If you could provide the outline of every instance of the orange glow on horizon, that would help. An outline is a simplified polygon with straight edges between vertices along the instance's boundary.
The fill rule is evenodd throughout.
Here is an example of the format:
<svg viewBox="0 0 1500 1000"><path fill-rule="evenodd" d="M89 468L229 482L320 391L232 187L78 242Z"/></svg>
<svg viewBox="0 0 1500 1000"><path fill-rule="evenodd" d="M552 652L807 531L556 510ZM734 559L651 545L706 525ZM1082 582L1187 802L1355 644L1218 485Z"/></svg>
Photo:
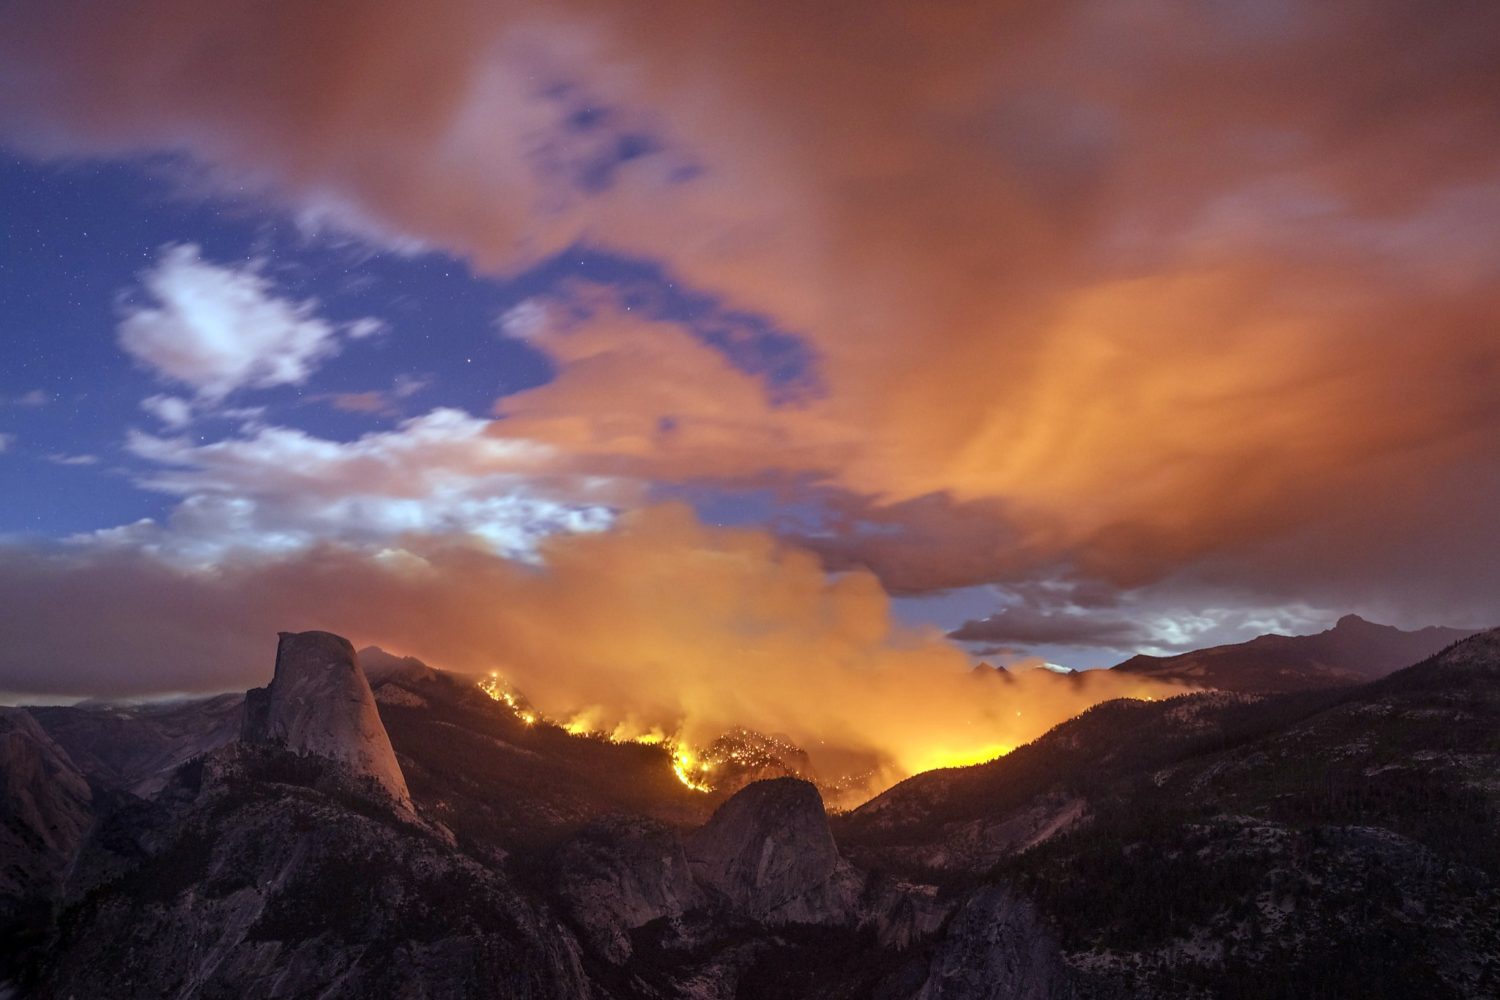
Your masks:
<svg viewBox="0 0 1500 1000"><path fill-rule="evenodd" d="M971 766L992 761L1010 753L1015 749L1014 745L1003 743L989 743L977 746L955 747L936 747L920 756L914 766L913 774L939 769Z"/></svg>
<svg viewBox="0 0 1500 1000"><path fill-rule="evenodd" d="M635 727L622 722L608 728L601 723L603 712L599 709L577 712L558 722L527 707L528 703L498 671L492 671L476 685L495 702L505 706L529 727L541 722L554 725L571 735L615 743L633 743L661 747L668 752L671 772L684 787L703 794L715 791L714 773L722 763L748 763L742 750L703 749L686 740L679 731L669 733L660 727ZM955 739L951 732L929 744L907 747L899 761L892 761L877 772L870 771L833 775L825 784L827 793L843 800L842 806L857 805L906 777L934 770L965 767L991 762L1014 751L1020 743L993 739L993 733L977 735L972 739ZM764 738L785 753L806 754L800 748L781 740ZM1020 711L1002 713L1007 718L1021 718L1026 714ZM1137 693L1133 696L1148 701L1158 700L1154 695ZM1076 717L1073 712L1048 724ZM1046 681L1045 671L1036 675Z"/></svg>

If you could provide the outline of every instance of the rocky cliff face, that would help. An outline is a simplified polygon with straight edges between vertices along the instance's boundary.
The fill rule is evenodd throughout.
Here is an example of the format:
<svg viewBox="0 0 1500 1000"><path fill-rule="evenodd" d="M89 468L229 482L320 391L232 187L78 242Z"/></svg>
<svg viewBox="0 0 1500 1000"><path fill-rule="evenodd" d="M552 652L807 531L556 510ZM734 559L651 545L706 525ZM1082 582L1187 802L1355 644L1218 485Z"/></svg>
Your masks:
<svg viewBox="0 0 1500 1000"><path fill-rule="evenodd" d="M693 878L680 835L666 825L639 817L610 817L590 825L559 851L555 866L559 894L595 948L611 963L624 963L632 954L631 932L659 919L675 920L705 905L708 899Z"/></svg>
<svg viewBox="0 0 1500 1000"><path fill-rule="evenodd" d="M92 821L91 788L68 756L45 732L25 708L0 708L0 860L0 937L11 932L6 927L26 902L52 893Z"/></svg>
<svg viewBox="0 0 1500 1000"><path fill-rule="evenodd" d="M687 851L691 871L709 890L722 896L734 910L764 922L828 923L849 919L859 883L842 859L832 837L820 795L813 784L796 778L779 778L751 784L723 804L702 828L689 837Z"/></svg>
<svg viewBox="0 0 1500 1000"><path fill-rule="evenodd" d="M235 742L186 767L155 801L112 813L85 850L61 918L36 970L23 981L35 997L185 998L418 997L464 1000L498 997L589 997L593 993L579 962L580 945L544 903L522 891L506 872L477 862L407 818L389 799L326 757L295 755L272 745Z"/></svg>
<svg viewBox="0 0 1500 1000"><path fill-rule="evenodd" d="M1069 977L1054 935L1044 926L1031 903L1022 896L1006 888L991 886L977 891L956 914L948 932L938 946L930 964L928 977L912 1000L1059 1000L1073 995Z"/></svg>
<svg viewBox="0 0 1500 1000"><path fill-rule="evenodd" d="M555 864L560 894L592 942L612 963L624 962L632 953L631 933L656 921L678 922L694 912L715 912L723 922L764 924L850 924L857 919L856 905L864 879L841 858L830 834L819 793L809 782L786 778L752 783L725 802L704 826L685 835L665 825L640 818L616 817L593 823L559 850ZM885 902L894 910L900 901L893 897Z"/></svg>
<svg viewBox="0 0 1500 1000"><path fill-rule="evenodd" d="M832 839L816 787L797 779L777 778L750 784L727 801L703 827L684 833L645 820L620 818L594 823L556 853L553 876L566 910L591 950L633 977L623 996L724 998L745 997L879 996L892 1000L978 1000L1013 996L1062 1000L1071 995L1060 951L1024 899L1002 890L948 891L859 871L842 857Z"/></svg>
<svg viewBox="0 0 1500 1000"><path fill-rule="evenodd" d="M280 634L274 677L268 687L247 692L242 738L246 742L277 745L297 753L311 754L339 762L353 773L373 780L405 808L412 808L408 787L381 719L371 689L349 641L332 633L312 631Z"/></svg>

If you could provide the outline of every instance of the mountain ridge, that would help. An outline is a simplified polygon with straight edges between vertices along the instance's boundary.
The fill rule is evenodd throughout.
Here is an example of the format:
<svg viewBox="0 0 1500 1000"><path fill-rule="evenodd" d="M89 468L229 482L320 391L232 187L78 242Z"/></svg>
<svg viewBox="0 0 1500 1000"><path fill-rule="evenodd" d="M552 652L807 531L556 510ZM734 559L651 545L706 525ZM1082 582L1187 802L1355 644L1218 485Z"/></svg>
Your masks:
<svg viewBox="0 0 1500 1000"><path fill-rule="evenodd" d="M1445 646L1483 631L1433 626L1407 631L1347 614L1328 630L1308 635L1264 634L1243 642L1219 645L1168 656L1137 654L1109 669L1198 687L1258 694L1329 687L1368 682L1427 657Z"/></svg>
<svg viewBox="0 0 1500 1000"><path fill-rule="evenodd" d="M375 712L411 793L408 807L316 740L271 738L260 708L244 713L248 734L181 761L157 790L141 785L132 761L154 765L206 737L174 721L180 745L137 726L120 731L155 741L147 754L107 746L76 846L57 843L35 857L54 878L33 882L0 955L0 970L37 996L141 997L422 995L435 998L580 996L597 1000L875 998L883 1000L1115 1000L1127 996L1271 1000L1292 995L1490 997L1500 985L1500 654L1498 630L1474 635L1370 684L1265 695L1208 690L1159 701L1118 700L1097 705L992 763L915 775L850 814L829 814L815 786L796 777L754 781L722 801L674 781L664 748L593 739L525 719L472 683L405 660L375 665L375 695L330 684L290 685L299 674L348 679L352 647L315 633L305 672L287 650L277 701L297 721L305 710ZM25 758L49 739L25 712ZM79 747L85 717L58 715Z"/></svg>

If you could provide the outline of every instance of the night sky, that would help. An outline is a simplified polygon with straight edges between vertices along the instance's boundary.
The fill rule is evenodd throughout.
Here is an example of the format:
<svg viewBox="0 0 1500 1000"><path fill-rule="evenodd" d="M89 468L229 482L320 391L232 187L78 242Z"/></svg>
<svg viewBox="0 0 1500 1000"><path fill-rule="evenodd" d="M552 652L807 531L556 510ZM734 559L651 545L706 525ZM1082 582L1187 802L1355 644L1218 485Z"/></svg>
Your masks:
<svg viewBox="0 0 1500 1000"><path fill-rule="evenodd" d="M903 678L990 662L1089 667L1274 632L1317 631L1348 611L1406 627L1500 623L1500 7L1490 3L1101 2L905 4L222 2L8 4L0 14L0 693L30 697L146 694L244 687L266 671L276 629L323 627L466 670L506 664L525 677L587 677L555 692L618 713L692 713L696 696L640 692L653 682L753 687L765 676L767 650L822 679L890 661Z"/></svg>

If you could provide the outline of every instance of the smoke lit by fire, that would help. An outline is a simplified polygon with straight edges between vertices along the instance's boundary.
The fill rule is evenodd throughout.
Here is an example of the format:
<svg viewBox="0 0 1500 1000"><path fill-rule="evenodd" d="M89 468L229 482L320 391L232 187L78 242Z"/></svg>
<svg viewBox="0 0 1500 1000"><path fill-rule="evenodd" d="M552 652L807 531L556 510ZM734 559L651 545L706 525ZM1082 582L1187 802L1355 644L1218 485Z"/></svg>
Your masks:
<svg viewBox="0 0 1500 1000"><path fill-rule="evenodd" d="M607 731L594 725L599 713L575 713L559 723L539 715L498 671L492 671L477 684L486 695L507 707L523 724L551 723L573 735L618 742L663 746L670 754L672 772L682 785L697 792L709 793L716 789L716 772L725 764L742 772L764 769L795 774L817 781L831 805L853 805L884 788L892 778L944 767L961 767L990 761L1013 751L1015 744L1000 742L976 742L962 737L936 744L913 756L909 772L893 772L889 765L820 776L811 766L797 767L797 758L809 758L803 749L779 739L738 728L714 740L706 749L690 745L679 733L667 734L657 727L638 733L622 723ZM1053 676L1041 670L1035 677Z"/></svg>
<svg viewBox="0 0 1500 1000"><path fill-rule="evenodd" d="M656 728L642 733L627 734L621 726L610 732L593 729L584 715L575 715L557 725L572 735L585 735L617 742L633 742L649 745L662 745L670 752L673 773L684 786L698 792L710 792L714 788L711 778L717 761L682 742L675 736L668 736ZM545 720L526 703L523 696L514 691L498 671L491 671L477 685L486 695L509 708L520 721L529 727Z"/></svg>
<svg viewBox="0 0 1500 1000"><path fill-rule="evenodd" d="M667 505L626 512L608 532L553 536L533 565L467 546L410 543L402 551L375 558L335 547L273 562L217 566L212 577L157 571L150 587L116 585L140 570L134 562L118 575L97 567L86 577L99 605L132 608L131 595L150 594L154 606L190 608L197 621L235 622L224 634L247 634L248 663L262 671L261 637L279 630L324 629L459 673L488 678L497 703L575 731L671 745L695 755L678 762L692 782L727 787L732 755L786 756L784 748L730 740L713 752L714 743L741 728L806 752L796 766L815 772L823 789L838 785L853 800L921 770L982 760L1033 739L1103 699L1174 694L1177 689L1108 670L1067 677L1044 670L977 671L968 655L933 628L906 628L892 617L889 598L874 575L861 569L830 574L817 556L764 531L704 526L686 507ZM150 616L117 613L122 629ZM117 647L129 645L133 635L122 630ZM715 760L711 776L695 764Z"/></svg>
<svg viewBox="0 0 1500 1000"><path fill-rule="evenodd" d="M543 569L450 549L426 552L420 560L363 566L359 593L336 591L348 604L319 620L377 645L483 678L486 692L534 725L548 719L572 733L669 746L679 778L690 787L708 787L739 766L729 756L752 752L750 742L723 739L741 729L781 743L752 749L769 757L806 754L797 764L853 802L919 771L987 760L1029 741L1101 700L1177 694L1175 687L1105 670L1066 676L1044 670L976 670L968 656L934 629L906 629L891 617L888 596L873 575L863 571L829 574L815 556L761 531L707 528L683 507L664 506L628 513L609 532L554 537L543 547ZM340 584L357 574L339 572Z"/></svg>

